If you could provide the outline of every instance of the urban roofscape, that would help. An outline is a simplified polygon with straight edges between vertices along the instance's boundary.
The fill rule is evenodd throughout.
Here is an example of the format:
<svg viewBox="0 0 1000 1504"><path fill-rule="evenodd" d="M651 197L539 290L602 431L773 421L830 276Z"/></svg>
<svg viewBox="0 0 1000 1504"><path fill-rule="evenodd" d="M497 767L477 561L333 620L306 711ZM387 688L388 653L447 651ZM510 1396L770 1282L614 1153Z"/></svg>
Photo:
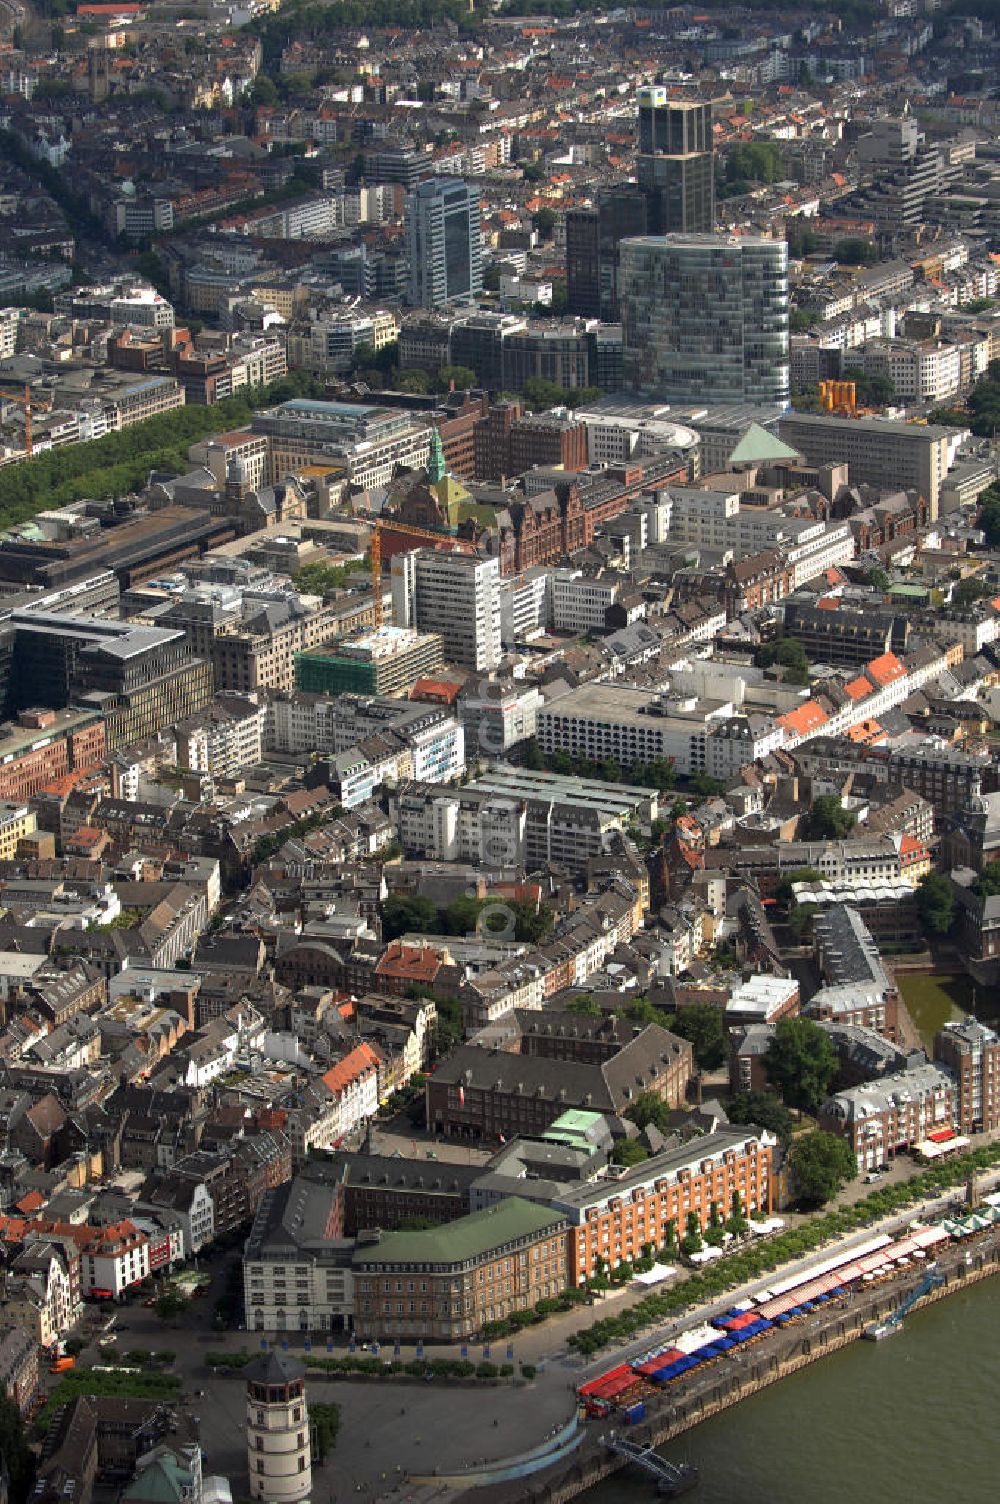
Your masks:
<svg viewBox="0 0 1000 1504"><path fill-rule="evenodd" d="M598 1485L738 1497L722 1454L740 1455L748 1498L912 1502L874 1477L902 1433L923 1491L953 1498L959 1408L987 1436L992 1418L961 1402L925 1435L887 1348L879 1382L898 1407L877 1430L845 1394L851 1457L795 1474L813 1435L796 1370L848 1344L901 1332L911 1375L992 1363L980 1350L939 1364L919 1308L1000 1268L1000 14L955 0L863 0L799 10L420 0L0 2L0 1504L477 1504L552 1504ZM700 1424L771 1385L790 1405L766 1467Z"/></svg>

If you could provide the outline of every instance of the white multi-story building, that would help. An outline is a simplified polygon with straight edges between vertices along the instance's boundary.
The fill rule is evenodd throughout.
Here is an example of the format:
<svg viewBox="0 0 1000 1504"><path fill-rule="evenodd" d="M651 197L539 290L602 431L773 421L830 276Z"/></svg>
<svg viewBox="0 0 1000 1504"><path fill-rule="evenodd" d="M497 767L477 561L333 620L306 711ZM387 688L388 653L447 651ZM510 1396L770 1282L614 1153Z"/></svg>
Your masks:
<svg viewBox="0 0 1000 1504"><path fill-rule="evenodd" d="M459 703L459 715L465 729L467 755L473 757L501 757L512 747L534 735L538 708L542 702L540 691L534 685L486 683L477 691L463 694Z"/></svg>
<svg viewBox="0 0 1000 1504"><path fill-rule="evenodd" d="M332 1126L333 1139L337 1140L349 1134L360 1124L376 1114L379 1106L378 1083L378 1056L369 1044L361 1042L325 1073L321 1079L333 1102L335 1114Z"/></svg>
<svg viewBox="0 0 1000 1504"><path fill-rule="evenodd" d="M746 558L770 549L782 552L793 569L793 589L831 568L848 562L854 557L855 543L847 522L829 522L794 517L757 507L741 507L739 493L677 486L669 488L669 541L732 551L735 558Z"/></svg>
<svg viewBox="0 0 1000 1504"><path fill-rule="evenodd" d="M288 334L288 361L293 368L321 372L347 372L352 366L354 353L359 346L365 344L377 350L397 337L398 323L394 314L380 311L345 310L314 317L308 323L293 327Z"/></svg>
<svg viewBox="0 0 1000 1504"><path fill-rule="evenodd" d="M617 598L619 586L617 579L597 579L584 574L582 570L565 568L553 570L551 574L551 619L554 630L568 632L604 632L607 611Z"/></svg>
<svg viewBox="0 0 1000 1504"><path fill-rule="evenodd" d="M655 817L656 799L652 791L500 766L461 789L445 791L429 783L413 783L390 793L389 806L400 842L408 852L444 861L463 861L494 869L533 868L551 861L577 868L609 849L613 835L636 819L644 826Z"/></svg>
<svg viewBox="0 0 1000 1504"><path fill-rule="evenodd" d="M602 405L592 410L576 410L574 416L586 425L589 463L616 465L636 459L649 457L665 451L678 451L694 455L698 447L698 435L693 429L669 420L667 408L650 404L633 411L615 412Z"/></svg>
<svg viewBox="0 0 1000 1504"><path fill-rule="evenodd" d="M361 488L371 489L388 484L398 464L414 470L428 463L432 426L405 411L374 406L296 398L275 408L257 413L252 422L253 431L269 438L269 479L274 482L307 466L327 464L342 468L346 478Z"/></svg>
<svg viewBox="0 0 1000 1504"><path fill-rule="evenodd" d="M412 567L393 564L393 602L397 625L415 625L418 630L436 632L441 636L446 661L484 671L498 667L502 654L500 615L500 564L498 558L480 558L468 553L450 553L422 548L414 553ZM412 615L412 621L400 620L403 615Z"/></svg>
<svg viewBox="0 0 1000 1504"><path fill-rule="evenodd" d="M81 1292L90 1295L99 1290L109 1293L117 1298L128 1288L141 1282L149 1273L149 1239L128 1220L101 1228L99 1236L91 1242L81 1256Z"/></svg>
<svg viewBox="0 0 1000 1504"><path fill-rule="evenodd" d="M412 733L409 740L414 778L431 782L446 783L462 775L465 769L465 728L455 719L450 717Z"/></svg>
<svg viewBox="0 0 1000 1504"><path fill-rule="evenodd" d="M680 773L687 775L707 771L707 743L713 723L730 719L734 709L733 704L702 706L694 696L658 696L647 690L627 685L595 683L583 685L539 711L537 719L537 739L547 755L561 751L599 761L613 759L626 769L635 762L645 765L661 759L672 762Z"/></svg>
<svg viewBox="0 0 1000 1504"><path fill-rule="evenodd" d="M19 324L25 312L24 308L14 307L0 308L0 358L6 359L14 355L17 348L18 330Z"/></svg>
<svg viewBox="0 0 1000 1504"><path fill-rule="evenodd" d="M380 741L384 744L377 752L372 742L359 744L346 751L336 753L331 760L331 786L344 808L353 808L371 798L377 789L387 782L397 782L416 777L437 784L449 783L465 771L464 729L454 718L450 717L416 731L405 739L391 733Z"/></svg>
<svg viewBox="0 0 1000 1504"><path fill-rule="evenodd" d="M4 1306L6 1318L26 1327L45 1348L72 1328L81 1312L73 1299L73 1286L64 1251L59 1244L48 1241L44 1233L31 1231L25 1234L25 1247L12 1261Z"/></svg>
<svg viewBox="0 0 1000 1504"><path fill-rule="evenodd" d="M209 710L178 725L175 734L177 763L179 767L218 776L235 777L262 762L265 709L250 696L226 695L219 697Z"/></svg>
<svg viewBox="0 0 1000 1504"><path fill-rule="evenodd" d="M542 566L533 566L521 575L504 577L499 584L502 647L508 648L543 633L548 622L551 572Z"/></svg>
<svg viewBox="0 0 1000 1504"><path fill-rule="evenodd" d="M58 295L54 301L55 311L80 320L99 320L134 328L154 329L173 328L175 320L173 305L150 285L126 277L107 284L74 288Z"/></svg>
<svg viewBox="0 0 1000 1504"><path fill-rule="evenodd" d="M350 1328L353 1308L353 1282L351 1266L328 1233L331 1198L329 1187L298 1178L265 1193L256 1214L253 1227L245 1248L243 1265L245 1314L247 1331L325 1331Z"/></svg>
<svg viewBox="0 0 1000 1504"><path fill-rule="evenodd" d="M894 383L899 400L907 403L928 402L943 402L955 396L962 387L962 352L958 345L935 339L917 341L899 340L871 342L844 355L844 376L860 370L867 376L886 377Z"/></svg>
<svg viewBox="0 0 1000 1504"><path fill-rule="evenodd" d="M742 769L767 756L783 744L785 731L773 718L762 715L738 715L724 721L713 729L706 742L706 771L708 775L728 784L738 778Z"/></svg>

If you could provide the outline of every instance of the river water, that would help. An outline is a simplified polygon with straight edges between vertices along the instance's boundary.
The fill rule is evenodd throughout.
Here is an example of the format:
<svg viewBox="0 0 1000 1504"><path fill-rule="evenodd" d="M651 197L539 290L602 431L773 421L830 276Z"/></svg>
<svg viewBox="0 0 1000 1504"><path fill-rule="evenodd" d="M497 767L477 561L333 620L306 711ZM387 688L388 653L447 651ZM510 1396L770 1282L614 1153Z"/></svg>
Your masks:
<svg viewBox="0 0 1000 1504"><path fill-rule="evenodd" d="M997 1504L1000 1486L1000 1279L990 1279L910 1316L901 1331L879 1343L857 1342L762 1392L662 1448L665 1457L697 1464L701 1477L696 1491L684 1496L696 1504L982 1504ZM656 1498L654 1483L632 1468L591 1490L587 1504L646 1504Z"/></svg>

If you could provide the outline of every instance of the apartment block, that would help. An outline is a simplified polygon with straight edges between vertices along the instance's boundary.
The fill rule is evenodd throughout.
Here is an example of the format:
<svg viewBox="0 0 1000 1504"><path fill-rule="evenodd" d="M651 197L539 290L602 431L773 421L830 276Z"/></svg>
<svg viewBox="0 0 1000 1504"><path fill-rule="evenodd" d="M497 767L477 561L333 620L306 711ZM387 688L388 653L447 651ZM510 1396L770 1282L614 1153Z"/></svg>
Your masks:
<svg viewBox="0 0 1000 1504"><path fill-rule="evenodd" d="M952 1074L938 1065L927 1063L890 1076L836 1093L823 1104L819 1114L820 1128L846 1138L858 1159L859 1169L870 1170L878 1168L904 1149L912 1147L936 1132L957 1128L959 1119L956 1083Z"/></svg>
<svg viewBox="0 0 1000 1504"><path fill-rule="evenodd" d="M963 1134L989 1132L1000 1126L1000 1039L995 1031L973 1019L967 1019L959 1023L948 1023L934 1039L934 1057L938 1063L952 1072L956 1081L957 1127Z"/></svg>

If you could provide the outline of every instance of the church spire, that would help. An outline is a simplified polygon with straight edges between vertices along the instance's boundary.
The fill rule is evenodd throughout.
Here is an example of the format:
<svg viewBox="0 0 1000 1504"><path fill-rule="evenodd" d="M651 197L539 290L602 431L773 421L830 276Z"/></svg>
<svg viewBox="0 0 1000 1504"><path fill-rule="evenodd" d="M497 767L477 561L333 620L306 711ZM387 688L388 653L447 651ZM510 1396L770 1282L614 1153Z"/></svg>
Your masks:
<svg viewBox="0 0 1000 1504"><path fill-rule="evenodd" d="M434 427L431 434L430 449L427 471L429 483L436 486L445 477L447 470L441 437L438 429Z"/></svg>

